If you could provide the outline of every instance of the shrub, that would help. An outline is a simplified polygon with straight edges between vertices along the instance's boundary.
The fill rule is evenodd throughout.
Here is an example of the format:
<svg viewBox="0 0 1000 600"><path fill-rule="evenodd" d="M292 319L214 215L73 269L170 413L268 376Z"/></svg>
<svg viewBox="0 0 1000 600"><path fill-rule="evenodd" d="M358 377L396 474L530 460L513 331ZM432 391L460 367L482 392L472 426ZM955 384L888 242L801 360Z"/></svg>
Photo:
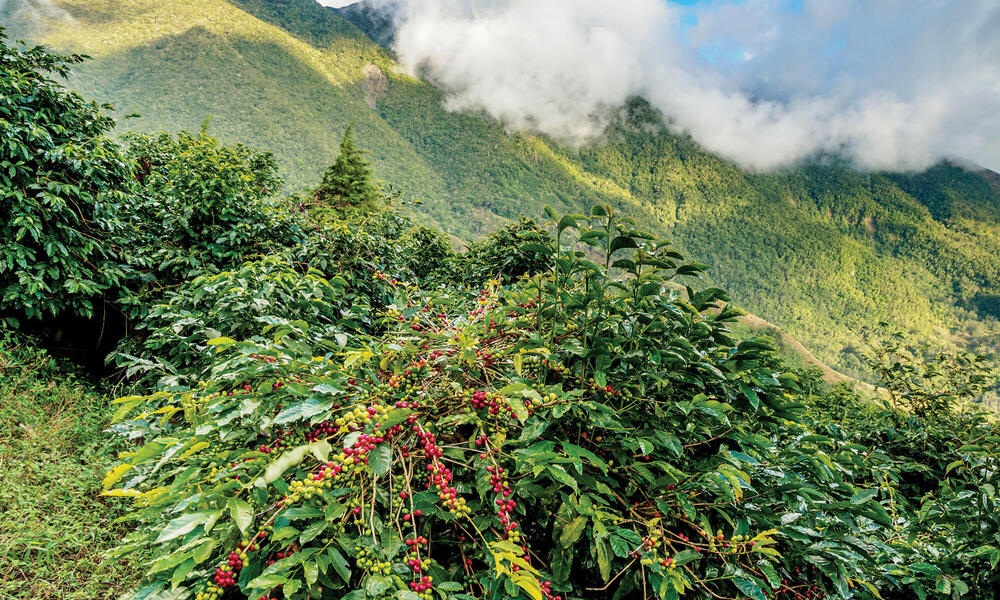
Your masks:
<svg viewBox="0 0 1000 600"><path fill-rule="evenodd" d="M470 244L468 250L461 255L455 266L454 278L475 285L481 285L492 278L498 278L508 285L523 276L531 276L551 269L553 240L548 232L541 228L531 219L522 218L518 221L506 225L483 240Z"/></svg>
<svg viewBox="0 0 1000 600"><path fill-rule="evenodd" d="M448 261L454 259L455 253L445 235L424 226L413 226L405 232L401 241L404 261L408 271L418 278L423 279L435 271L445 266Z"/></svg>
<svg viewBox="0 0 1000 600"><path fill-rule="evenodd" d="M792 375L783 372L770 346L755 339L736 344L726 327L739 313L721 306L727 297L717 288L678 294L670 280L702 271L697 264L679 264L677 253L599 206L590 219L563 217L554 224L553 268L506 290L492 283L473 296L395 283L396 299L386 314L387 334L379 339L355 338L343 350L315 349L293 324L281 325L273 336L243 343L225 339L205 381L150 396L121 398L117 416L147 443L106 476L107 494L134 498L137 529L120 552L153 546L158 557L135 599L168 596L204 598L455 598L704 597L846 598L910 587L925 567L904 564L893 546L892 489L862 487L870 478L864 447L817 433L808 428ZM580 232L573 246L563 244L572 229Z"/></svg>
<svg viewBox="0 0 1000 600"><path fill-rule="evenodd" d="M241 339L254 337L264 326L294 321L310 329L310 343L344 346L349 335L370 331L372 324L366 298L353 294L344 278L337 277L327 280L316 270L299 271L289 263L277 257L267 257L260 260L246 263L237 269L212 275L202 275L168 293L165 302L152 307L138 329L115 355L120 364L126 366L129 378L139 372L145 382L159 380L161 387L195 382L212 362L216 346L224 334Z"/></svg>
<svg viewBox="0 0 1000 600"><path fill-rule="evenodd" d="M910 573L895 573L922 598L933 590L944 595L965 596L991 598L1000 587L1000 537L1000 500L995 493L1000 481L1000 425L995 416L972 402L997 372L985 358L958 352L930 353L924 345L910 343L898 332L870 335L872 347L869 358L888 399L877 402L865 399L841 386L809 400L817 407L817 426L833 437L868 448L871 484L891 492L889 507L899 532L894 540L894 550L913 566Z"/></svg>
<svg viewBox="0 0 1000 600"><path fill-rule="evenodd" d="M226 146L208 134L207 123L197 135L184 131L174 137L168 134L127 134L128 154L138 165L138 186L134 205L128 213L130 236L121 240L122 245L130 248L130 260L138 270L152 274L161 286L172 285L204 273L214 273L231 268L254 256L291 247L302 241L301 225L280 202L271 199L281 185L273 155L255 151L241 144Z"/></svg>
<svg viewBox="0 0 1000 600"><path fill-rule="evenodd" d="M354 212L341 217L325 213L311 216L310 236L293 254L296 261L317 269L329 277L336 275L344 277L358 293L367 296L374 308L384 308L393 298L394 292L390 284L391 280L404 281L414 277L406 241L409 237L408 231L414 226L410 220L389 210L381 209L372 211Z"/></svg>
<svg viewBox="0 0 1000 600"><path fill-rule="evenodd" d="M116 229L115 216L128 191L133 169L115 142L105 136L116 124L102 111L111 107L89 102L50 79L51 75L65 77L71 67L85 57L53 55L40 47L22 50L8 46L0 27L0 141L0 264L0 311L33 319L67 313L88 317L94 316L96 301L105 294L116 296L124 275L107 234Z"/></svg>

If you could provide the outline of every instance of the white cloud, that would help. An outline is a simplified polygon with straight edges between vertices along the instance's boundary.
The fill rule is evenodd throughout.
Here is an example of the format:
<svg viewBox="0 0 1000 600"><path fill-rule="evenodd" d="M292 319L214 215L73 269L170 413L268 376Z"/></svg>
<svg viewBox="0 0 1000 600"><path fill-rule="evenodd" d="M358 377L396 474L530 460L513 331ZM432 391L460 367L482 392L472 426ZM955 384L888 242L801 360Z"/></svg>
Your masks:
<svg viewBox="0 0 1000 600"><path fill-rule="evenodd" d="M404 65L446 89L449 109L484 110L516 130L535 131L577 141L599 134L612 111L632 95L645 96L671 119L676 130L689 133L708 149L750 168L767 169L788 165L819 152L846 152L865 168L917 169L945 157L962 157L1000 169L1000 4L994 0L959 0L917 3L900 0L803 0L801 10L789 10L789 0L749 0L687 8L652 0L544 0L381 0L396 6L401 18L395 47ZM682 28L683 15L694 13L698 24Z"/></svg>
<svg viewBox="0 0 1000 600"><path fill-rule="evenodd" d="M318 0L321 5L328 6L338 8L352 4L356 3L359 0Z"/></svg>

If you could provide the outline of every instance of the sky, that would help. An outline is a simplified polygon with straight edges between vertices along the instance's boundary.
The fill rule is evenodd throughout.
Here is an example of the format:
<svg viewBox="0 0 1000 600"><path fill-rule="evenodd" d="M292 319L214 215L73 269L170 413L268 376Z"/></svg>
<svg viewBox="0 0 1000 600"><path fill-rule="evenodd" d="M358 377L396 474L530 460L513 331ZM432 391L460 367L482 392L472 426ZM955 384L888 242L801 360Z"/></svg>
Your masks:
<svg viewBox="0 0 1000 600"><path fill-rule="evenodd" d="M842 154L864 169L920 170L944 158L962 158L1000 171L1000 0L614 0L372 0L393 9L399 26L395 49L404 68L444 88L448 109L486 111L514 131L544 133L574 144L599 138L609 120L630 96L641 95L663 112L674 131L692 135L702 146L749 169L764 171L784 167L824 154Z"/></svg>

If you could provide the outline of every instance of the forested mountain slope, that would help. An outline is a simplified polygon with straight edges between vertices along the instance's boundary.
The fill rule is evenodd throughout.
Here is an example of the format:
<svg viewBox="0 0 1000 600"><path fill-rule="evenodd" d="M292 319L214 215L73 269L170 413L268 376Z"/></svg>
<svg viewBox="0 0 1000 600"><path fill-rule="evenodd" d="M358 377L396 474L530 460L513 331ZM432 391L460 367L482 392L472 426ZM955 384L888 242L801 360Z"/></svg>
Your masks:
<svg viewBox="0 0 1000 600"><path fill-rule="evenodd" d="M10 23L15 32L58 49L89 53L95 59L80 66L70 84L85 94L115 104L119 115L140 114L119 124L122 130L195 129L210 116L212 132L227 141L240 141L275 152L290 191L314 183L335 155L342 131L352 122L378 177L401 189L425 220L464 240L475 237L520 214L539 218L546 203L561 211L585 211L598 202L612 203L647 229L669 237L690 256L711 265L710 278L731 291L738 304L789 331L821 359L851 374L860 374L857 329L884 319L929 339L983 348L997 343L996 317L1000 315L1000 188L997 177L945 163L920 174L858 173L834 162L770 174L750 174L700 149L691 139L667 132L660 116L636 99L602 141L578 150L538 137L506 134L502 126L479 116L445 112L439 90L399 72L390 54L339 14L310 0L206 0L196 3L174 0L58 0L61 17L34 24Z"/></svg>

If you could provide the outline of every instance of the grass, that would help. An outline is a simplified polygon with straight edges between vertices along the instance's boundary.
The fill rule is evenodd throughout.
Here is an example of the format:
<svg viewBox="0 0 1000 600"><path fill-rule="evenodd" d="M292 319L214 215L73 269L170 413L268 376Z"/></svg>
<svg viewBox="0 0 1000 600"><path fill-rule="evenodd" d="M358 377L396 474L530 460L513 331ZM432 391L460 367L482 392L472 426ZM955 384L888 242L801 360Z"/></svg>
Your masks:
<svg viewBox="0 0 1000 600"><path fill-rule="evenodd" d="M118 501L100 497L101 481L122 443L104 431L110 414L107 397L42 352L0 331L0 600L91 600L117 598L138 579L138 560L117 561L106 558L104 553L115 545L128 529L115 521Z"/></svg>

